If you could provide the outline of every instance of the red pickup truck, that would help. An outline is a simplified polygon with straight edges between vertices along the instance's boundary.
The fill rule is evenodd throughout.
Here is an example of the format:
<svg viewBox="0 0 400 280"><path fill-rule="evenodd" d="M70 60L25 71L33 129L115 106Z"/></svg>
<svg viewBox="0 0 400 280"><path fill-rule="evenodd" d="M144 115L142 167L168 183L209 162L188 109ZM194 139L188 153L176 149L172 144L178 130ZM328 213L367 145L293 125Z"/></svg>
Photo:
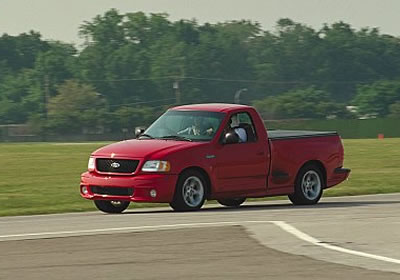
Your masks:
<svg viewBox="0 0 400 280"><path fill-rule="evenodd" d="M169 109L148 128L143 134L136 138L108 145L97 150L90 157L87 171L81 175L80 192L82 197L93 200L99 210L109 213L120 213L126 209L131 202L158 202L169 203L174 210L183 211L200 209L205 200L216 200L222 205L236 207L240 205L248 198L287 195L294 204L314 204L318 202L324 189L337 185L348 177L350 170L343 168L344 151L340 138L336 132L297 131L273 130L267 132L259 115L253 107L234 104L198 104L180 106Z"/></svg>

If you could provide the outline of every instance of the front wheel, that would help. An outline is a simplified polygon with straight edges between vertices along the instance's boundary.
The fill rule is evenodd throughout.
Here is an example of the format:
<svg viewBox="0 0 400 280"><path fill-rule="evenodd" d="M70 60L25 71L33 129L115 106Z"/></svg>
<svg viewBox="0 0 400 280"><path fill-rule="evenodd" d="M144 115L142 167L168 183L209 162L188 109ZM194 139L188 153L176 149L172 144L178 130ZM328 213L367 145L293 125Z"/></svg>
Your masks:
<svg viewBox="0 0 400 280"><path fill-rule="evenodd" d="M291 202L296 205L309 205L316 204L320 200L325 184L320 168L314 165L310 164L301 168L296 179L294 193L288 196Z"/></svg>
<svg viewBox="0 0 400 280"><path fill-rule="evenodd" d="M245 202L246 198L236 198L232 199L221 199L217 200L221 205L231 207L238 207Z"/></svg>
<svg viewBox="0 0 400 280"><path fill-rule="evenodd" d="M201 208L204 203L206 195L206 182L204 176L199 172L195 170L188 170L181 174L178 180L173 201L169 205L176 211L184 211L197 210Z"/></svg>
<svg viewBox="0 0 400 280"><path fill-rule="evenodd" d="M129 201L117 201L99 200L95 200L94 203L97 208L101 211L107 213L111 213L116 214L121 213L128 208L128 207L130 203Z"/></svg>

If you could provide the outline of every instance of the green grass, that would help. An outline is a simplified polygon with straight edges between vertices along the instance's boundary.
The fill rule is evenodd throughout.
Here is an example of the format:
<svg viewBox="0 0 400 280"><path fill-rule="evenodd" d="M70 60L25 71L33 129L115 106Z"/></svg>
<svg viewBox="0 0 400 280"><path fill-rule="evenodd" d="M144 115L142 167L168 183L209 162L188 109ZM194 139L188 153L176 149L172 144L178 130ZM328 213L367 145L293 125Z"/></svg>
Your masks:
<svg viewBox="0 0 400 280"><path fill-rule="evenodd" d="M87 162L90 153L106 143L69 144L65 145L46 143L36 143L34 144L0 144L1 153L0 162L1 169L0 192L0 216L71 212L95 210L92 202L81 198L79 194L79 186L80 174L86 170ZM363 194L400 192L400 139L391 139L387 138L383 140L344 140L345 152L345 167L352 168L351 179L327 191L326 196L356 195ZM150 204L133 204L133 207L146 207Z"/></svg>
<svg viewBox="0 0 400 280"><path fill-rule="evenodd" d="M400 192L400 138L386 138L382 140L376 139L347 139L343 141L345 152L345 158L344 167L351 168L352 170L349 180L342 183L326 191L324 195L329 196L358 195Z"/></svg>
<svg viewBox="0 0 400 280"><path fill-rule="evenodd" d="M80 173L86 169L88 157L92 151L100 146L99 144L87 144L59 145L46 143L34 144L0 144L1 153L0 164L2 172L0 184L0 215L13 215L66 212L93 210L92 203L80 199L79 190Z"/></svg>
<svg viewBox="0 0 400 280"><path fill-rule="evenodd" d="M96 210L92 202L81 198L79 192L80 174L86 170L88 158L92 151L106 144L106 143L63 144L43 143L30 143L28 144L0 144L1 155L0 160L1 171L0 190L0 216L15 215L44 214L51 213L74 212ZM146 204L133 204L140 207L146 206Z"/></svg>

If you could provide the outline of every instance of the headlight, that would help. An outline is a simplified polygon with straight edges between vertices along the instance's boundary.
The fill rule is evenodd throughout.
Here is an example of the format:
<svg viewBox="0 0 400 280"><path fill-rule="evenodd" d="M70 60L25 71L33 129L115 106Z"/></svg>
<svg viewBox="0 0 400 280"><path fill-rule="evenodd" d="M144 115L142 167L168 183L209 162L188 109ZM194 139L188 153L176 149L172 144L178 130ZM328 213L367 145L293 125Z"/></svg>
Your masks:
<svg viewBox="0 0 400 280"><path fill-rule="evenodd" d="M151 161L146 161L142 168L142 171L147 172L166 172L170 171L170 164L168 161L150 160Z"/></svg>
<svg viewBox="0 0 400 280"><path fill-rule="evenodd" d="M90 171L94 171L95 169L95 158L91 157L90 156L88 163L88 170Z"/></svg>

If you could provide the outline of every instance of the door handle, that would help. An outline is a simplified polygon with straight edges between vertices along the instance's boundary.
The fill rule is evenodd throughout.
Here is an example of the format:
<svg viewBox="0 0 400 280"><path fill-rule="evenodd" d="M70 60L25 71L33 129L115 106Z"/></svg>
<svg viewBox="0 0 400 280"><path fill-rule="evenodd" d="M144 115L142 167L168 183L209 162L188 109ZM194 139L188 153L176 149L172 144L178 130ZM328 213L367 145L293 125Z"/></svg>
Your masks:
<svg viewBox="0 0 400 280"><path fill-rule="evenodd" d="M262 150L261 152L257 152L256 155L259 156L263 156L264 154L264 153Z"/></svg>

